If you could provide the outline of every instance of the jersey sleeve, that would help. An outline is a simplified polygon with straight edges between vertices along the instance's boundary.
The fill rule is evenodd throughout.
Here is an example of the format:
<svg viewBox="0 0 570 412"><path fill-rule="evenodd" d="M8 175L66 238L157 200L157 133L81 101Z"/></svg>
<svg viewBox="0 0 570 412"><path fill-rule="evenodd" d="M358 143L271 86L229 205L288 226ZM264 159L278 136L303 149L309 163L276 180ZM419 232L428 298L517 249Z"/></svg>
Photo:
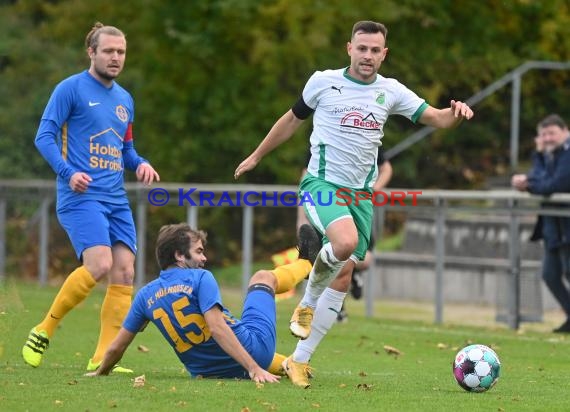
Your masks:
<svg viewBox="0 0 570 412"><path fill-rule="evenodd" d="M123 323L123 327L133 334L135 334L142 330L148 319L147 318L145 310L145 303L143 294L141 289L137 294L134 299L129 311Z"/></svg>
<svg viewBox="0 0 570 412"><path fill-rule="evenodd" d="M57 175L61 177L65 182L69 182L70 178L77 171L64 160L57 142L57 137L60 130L53 120L42 119L35 139L35 146Z"/></svg>
<svg viewBox="0 0 570 412"><path fill-rule="evenodd" d="M303 100L308 107L314 110L317 108L321 93L323 89L323 82L321 72L317 71L310 77L306 84L302 93Z"/></svg>
<svg viewBox="0 0 570 412"><path fill-rule="evenodd" d="M148 161L140 156L138 154L134 146L134 139L132 131L132 123L129 123L126 134L124 136L122 153L124 165L126 169L135 171L141 163L148 163Z"/></svg>
<svg viewBox="0 0 570 412"><path fill-rule="evenodd" d="M42 116L42 120L50 120L54 122L58 128L62 127L69 117L74 107L76 98L75 94L74 85L75 80L67 79L57 85L49 99L43 114Z"/></svg>
<svg viewBox="0 0 570 412"><path fill-rule="evenodd" d="M69 182L70 178L76 171L68 165L61 154L61 150L57 143L58 136L71 113L74 105L75 97L72 81L68 80L61 83L55 88L47 104L41 119L35 140L35 146L57 175L64 179L64 181Z"/></svg>
<svg viewBox="0 0 570 412"><path fill-rule="evenodd" d="M198 303L200 310L202 314L206 312L216 305L223 307L221 297L220 290L216 280L211 272L205 270L200 280L199 286L197 291Z"/></svg>
<svg viewBox="0 0 570 412"><path fill-rule="evenodd" d="M399 82L395 81L395 86L397 93L397 97L394 105L391 107L390 114L394 114L401 115L416 123L423 112L428 106L424 99L418 97L415 93Z"/></svg>

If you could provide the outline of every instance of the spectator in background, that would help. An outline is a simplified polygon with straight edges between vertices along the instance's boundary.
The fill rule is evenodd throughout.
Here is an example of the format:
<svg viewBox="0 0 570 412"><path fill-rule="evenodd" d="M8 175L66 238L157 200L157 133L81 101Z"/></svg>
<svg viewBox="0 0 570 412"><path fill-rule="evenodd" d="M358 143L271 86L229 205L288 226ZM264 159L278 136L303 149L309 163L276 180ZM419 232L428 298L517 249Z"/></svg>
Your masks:
<svg viewBox="0 0 570 412"><path fill-rule="evenodd" d="M532 167L528 174L520 174L512 176L512 186L516 189L538 195L549 196L555 193L570 193L570 135L567 125L560 116L553 114L543 119L538 125L538 135L535 139L537 151L533 154ZM570 291L563 281L563 277L570 281L570 218L557 216L539 216L533 235L532 240L543 239L544 249L544 255L542 269L542 276L548 288L563 309L567 317L566 321L559 327L553 330L557 333L570 333ZM544 202L543 207L569 207L566 203Z"/></svg>

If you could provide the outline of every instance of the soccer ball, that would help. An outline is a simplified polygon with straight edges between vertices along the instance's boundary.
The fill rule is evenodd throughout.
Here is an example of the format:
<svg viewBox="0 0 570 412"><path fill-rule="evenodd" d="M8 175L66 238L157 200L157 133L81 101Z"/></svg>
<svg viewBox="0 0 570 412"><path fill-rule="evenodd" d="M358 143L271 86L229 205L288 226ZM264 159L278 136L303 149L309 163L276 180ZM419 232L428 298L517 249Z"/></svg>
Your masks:
<svg viewBox="0 0 570 412"><path fill-rule="evenodd" d="M461 349L457 354L453 363L453 374L458 384L467 391L476 392L483 392L489 389L495 385L500 375L501 363L496 353L490 348L484 345L474 344Z"/></svg>

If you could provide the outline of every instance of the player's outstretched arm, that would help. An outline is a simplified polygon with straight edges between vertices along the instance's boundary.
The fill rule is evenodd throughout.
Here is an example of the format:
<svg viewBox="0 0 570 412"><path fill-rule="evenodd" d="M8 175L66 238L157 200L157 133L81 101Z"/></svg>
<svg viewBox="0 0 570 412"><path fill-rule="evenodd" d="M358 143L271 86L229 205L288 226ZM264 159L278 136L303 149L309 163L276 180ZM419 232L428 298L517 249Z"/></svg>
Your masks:
<svg viewBox="0 0 570 412"><path fill-rule="evenodd" d="M110 345L106 352L103 360L98 369L94 372L87 373L85 376L94 376L107 375L111 372L113 367L119 362L128 347L136 335L122 327L119 331L116 337Z"/></svg>
<svg viewBox="0 0 570 412"><path fill-rule="evenodd" d="M469 120L473 117L474 114L472 110L466 103L459 101L451 100L449 108L443 109L438 109L428 106L421 116L419 122L426 125L438 128L453 128L459 125L464 119Z"/></svg>
<svg viewBox="0 0 570 412"><path fill-rule="evenodd" d="M267 135L251 155L246 158L235 170L234 177L236 179L246 172L255 168L261 159L267 154L284 142L289 139L298 128L303 121L295 116L291 110L289 110L276 122Z"/></svg>
<svg viewBox="0 0 570 412"><path fill-rule="evenodd" d="M226 322L219 307L215 306L203 314L207 325L213 337L223 350L228 354L247 370L251 379L255 382L259 383L270 382L279 382L280 377L272 374L261 368L241 344L231 329Z"/></svg>

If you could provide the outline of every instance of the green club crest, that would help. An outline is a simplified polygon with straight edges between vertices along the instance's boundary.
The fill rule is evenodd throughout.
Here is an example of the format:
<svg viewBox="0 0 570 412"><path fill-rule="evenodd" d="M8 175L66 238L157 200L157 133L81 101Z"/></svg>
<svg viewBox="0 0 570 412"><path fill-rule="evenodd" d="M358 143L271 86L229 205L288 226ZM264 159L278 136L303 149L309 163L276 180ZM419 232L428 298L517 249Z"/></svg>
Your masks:
<svg viewBox="0 0 570 412"><path fill-rule="evenodd" d="M377 103L381 105L385 103L385 92L381 91L376 91L376 97L375 99Z"/></svg>

